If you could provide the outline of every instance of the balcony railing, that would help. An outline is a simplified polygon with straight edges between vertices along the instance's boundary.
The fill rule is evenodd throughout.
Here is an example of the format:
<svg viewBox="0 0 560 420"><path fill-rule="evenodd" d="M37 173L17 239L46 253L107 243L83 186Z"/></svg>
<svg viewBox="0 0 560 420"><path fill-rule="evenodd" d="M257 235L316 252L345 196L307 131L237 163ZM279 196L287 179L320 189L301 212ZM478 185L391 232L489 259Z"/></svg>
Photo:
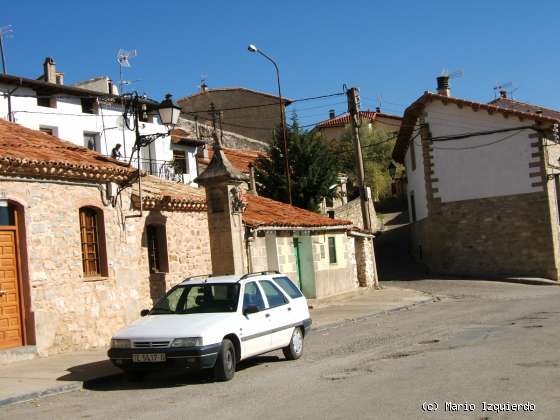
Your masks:
<svg viewBox="0 0 560 420"><path fill-rule="evenodd" d="M174 161L167 161L152 159L140 159L140 168L148 174L171 181L180 182L184 182L185 176L185 167ZM138 159L133 159L131 163L133 167L138 167ZM128 163L128 158L122 158L118 159L124 162Z"/></svg>
<svg viewBox="0 0 560 420"><path fill-rule="evenodd" d="M140 166L142 170L151 175L171 181L184 182L184 171L182 167L173 161L166 161L151 159L140 159Z"/></svg>

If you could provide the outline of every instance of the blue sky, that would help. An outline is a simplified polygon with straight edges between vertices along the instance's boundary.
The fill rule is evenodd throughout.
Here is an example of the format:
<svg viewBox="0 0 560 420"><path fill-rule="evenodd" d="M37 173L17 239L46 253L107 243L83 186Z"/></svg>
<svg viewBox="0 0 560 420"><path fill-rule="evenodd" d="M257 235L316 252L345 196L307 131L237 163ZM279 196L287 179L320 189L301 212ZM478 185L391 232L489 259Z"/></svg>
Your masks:
<svg viewBox="0 0 560 420"><path fill-rule="evenodd" d="M511 1L479 1L465 2L439 1L220 1L110 1L80 2L64 0L54 2L50 9L44 1L9 2L1 7L0 26L11 24L15 33L5 41L9 73L30 77L39 77L44 56L52 56L69 83L101 75L119 79L115 56L119 48L136 49L140 52L124 76L128 79L142 79L133 86L157 100L169 91L176 98L195 92L203 73L210 87L241 86L271 92L276 90L274 68L262 57L246 51L247 44L253 43L274 57L280 65L284 94L292 99L340 92L344 83L361 87L362 109L375 107L377 96L382 95L382 109L390 113L399 113L425 90L435 90L435 78L442 70L464 69L464 77L452 81L452 95L480 101L493 99L495 82L513 82L518 89L513 95L517 99L559 109L560 105L558 94L560 78L558 42L560 38L560 3L546 0L538 3ZM330 107L341 113L346 107L344 96L306 103L297 106L303 125L323 120Z"/></svg>

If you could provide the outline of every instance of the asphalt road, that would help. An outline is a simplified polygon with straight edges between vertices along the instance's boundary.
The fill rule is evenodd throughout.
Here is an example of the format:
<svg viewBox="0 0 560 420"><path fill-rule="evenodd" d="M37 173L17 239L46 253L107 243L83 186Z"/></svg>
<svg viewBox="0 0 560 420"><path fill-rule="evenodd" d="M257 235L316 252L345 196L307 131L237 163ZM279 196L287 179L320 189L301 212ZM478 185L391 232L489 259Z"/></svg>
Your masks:
<svg viewBox="0 0 560 420"><path fill-rule="evenodd" d="M88 384L86 390L1 408L0 418L12 419L121 418L148 419L288 419L292 418L333 419L417 419L444 418L448 419L525 418L560 419L558 392L560 385L560 286L536 286L491 282L436 280L391 283L428 292L434 296L433 301L402 310L377 315L316 330L307 338L304 358L294 362L285 361L279 352L263 356L241 365L232 382L215 383L208 375L152 376L139 383L131 383L118 376ZM534 403L534 412L508 412L482 411L484 403ZM475 404L474 411L445 412L445 402Z"/></svg>

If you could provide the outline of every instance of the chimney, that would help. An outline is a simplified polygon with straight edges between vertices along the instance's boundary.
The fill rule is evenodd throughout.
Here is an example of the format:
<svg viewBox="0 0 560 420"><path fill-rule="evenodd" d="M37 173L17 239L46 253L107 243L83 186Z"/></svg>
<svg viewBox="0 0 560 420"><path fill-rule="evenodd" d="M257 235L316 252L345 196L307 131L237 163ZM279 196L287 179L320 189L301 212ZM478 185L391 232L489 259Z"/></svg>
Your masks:
<svg viewBox="0 0 560 420"><path fill-rule="evenodd" d="M56 84L57 82L56 63L52 57L47 57L44 62L43 65L44 68L43 79L45 82L52 83Z"/></svg>
<svg viewBox="0 0 560 420"><path fill-rule="evenodd" d="M377 107L376 107L375 111L376 113L380 113L381 112L381 108L379 106Z"/></svg>
<svg viewBox="0 0 560 420"><path fill-rule="evenodd" d="M329 112L329 119L334 119L336 116L335 110L334 109L330 109Z"/></svg>
<svg viewBox="0 0 560 420"><path fill-rule="evenodd" d="M200 86L200 91L204 93L204 92L208 92L208 86L204 81Z"/></svg>
<svg viewBox="0 0 560 420"><path fill-rule="evenodd" d="M449 76L447 75L443 75L438 77L437 78L437 93L444 96L451 96L451 93L449 83Z"/></svg>
<svg viewBox="0 0 560 420"><path fill-rule="evenodd" d="M508 98L507 93L507 91L502 89L502 90L499 91L500 98L506 99Z"/></svg>

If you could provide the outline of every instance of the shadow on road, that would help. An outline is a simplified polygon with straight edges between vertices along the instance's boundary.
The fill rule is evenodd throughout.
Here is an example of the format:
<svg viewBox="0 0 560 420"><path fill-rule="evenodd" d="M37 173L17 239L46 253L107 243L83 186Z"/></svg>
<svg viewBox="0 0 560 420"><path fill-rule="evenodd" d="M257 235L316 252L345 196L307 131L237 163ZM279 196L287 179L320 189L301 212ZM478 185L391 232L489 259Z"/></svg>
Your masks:
<svg viewBox="0 0 560 420"><path fill-rule="evenodd" d="M149 373L141 380L133 381L127 378L120 370L115 368L109 360L75 366L68 369L70 373L56 379L60 381L80 381L84 383L84 389L96 391L116 391L121 390L144 389L169 388L191 385L197 385L215 382L212 369L198 371L194 370L190 370L168 369ZM242 371L259 365L284 361L284 359L273 355L264 355L240 362L237 367L237 372Z"/></svg>

